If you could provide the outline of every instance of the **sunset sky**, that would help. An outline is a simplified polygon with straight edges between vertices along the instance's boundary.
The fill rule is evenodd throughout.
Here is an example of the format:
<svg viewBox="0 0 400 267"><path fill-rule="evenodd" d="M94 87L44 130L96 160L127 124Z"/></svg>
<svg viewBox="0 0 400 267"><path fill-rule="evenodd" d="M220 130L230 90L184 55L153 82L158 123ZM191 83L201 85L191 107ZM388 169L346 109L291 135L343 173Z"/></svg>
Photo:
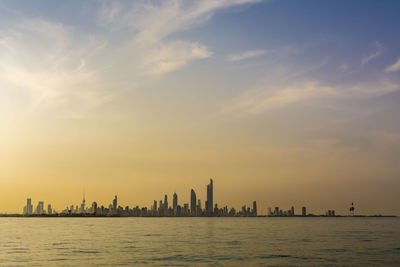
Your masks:
<svg viewBox="0 0 400 267"><path fill-rule="evenodd" d="M299 1L222 0L64 1L45 0L28 1L0 0L0 213L22 212L27 197L31 197L34 207L40 199L60 211L68 205L80 204L84 189L89 206L94 201L107 207L116 193L122 206L148 206L168 193L171 202L175 190L181 204L189 202L191 187L195 190L203 205L210 176L214 179L214 201L220 205L238 208L255 200L264 215L268 207L287 209L294 205L298 213L304 204L313 213L322 213L331 208L344 215L351 202L355 202L356 212L370 214L400 214L400 1L370 0Z"/></svg>

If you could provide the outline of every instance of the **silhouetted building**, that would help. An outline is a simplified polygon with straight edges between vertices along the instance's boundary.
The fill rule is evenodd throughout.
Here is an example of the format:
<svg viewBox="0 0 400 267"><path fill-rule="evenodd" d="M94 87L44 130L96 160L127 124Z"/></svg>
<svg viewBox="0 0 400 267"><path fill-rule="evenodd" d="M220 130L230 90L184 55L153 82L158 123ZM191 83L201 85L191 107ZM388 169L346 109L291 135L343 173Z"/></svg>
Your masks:
<svg viewBox="0 0 400 267"><path fill-rule="evenodd" d="M80 213L85 213L85 193L83 193L83 199L81 204Z"/></svg>
<svg viewBox="0 0 400 267"><path fill-rule="evenodd" d="M302 216L307 216L307 213L306 208L304 205L302 208Z"/></svg>
<svg viewBox="0 0 400 267"><path fill-rule="evenodd" d="M354 216L355 210L354 203L351 203L351 207L349 209L351 215Z"/></svg>
<svg viewBox="0 0 400 267"><path fill-rule="evenodd" d="M206 212L207 216L212 216L213 214L213 181L214 180L210 179L210 184L207 185L207 197Z"/></svg>
<svg viewBox="0 0 400 267"><path fill-rule="evenodd" d="M196 204L196 194L194 190L192 188L191 191L191 199L190 204L191 202L190 206L191 214L192 216L196 216L197 211Z"/></svg>
<svg viewBox="0 0 400 267"><path fill-rule="evenodd" d="M277 216L281 215L280 214L280 212L279 207L275 207L274 211L274 215Z"/></svg>
<svg viewBox="0 0 400 267"><path fill-rule="evenodd" d="M47 214L52 215L52 213L53 213L51 204L48 204L47 210Z"/></svg>
<svg viewBox="0 0 400 267"><path fill-rule="evenodd" d="M112 206L113 210L117 210L118 205L116 204L118 204L117 195L115 195L115 197L113 201L113 205Z"/></svg>
<svg viewBox="0 0 400 267"><path fill-rule="evenodd" d="M44 203L43 201L39 201L35 211L35 214L42 215L40 214L44 214Z"/></svg>
<svg viewBox="0 0 400 267"><path fill-rule="evenodd" d="M335 216L335 211L333 210L329 210L326 212L326 216L333 217Z"/></svg>
<svg viewBox="0 0 400 267"><path fill-rule="evenodd" d="M158 215L161 216L164 214L164 208L162 200L159 201L159 206Z"/></svg>
<svg viewBox="0 0 400 267"><path fill-rule="evenodd" d="M189 214L189 204L187 203L185 203L183 209L183 214L181 215L185 216L188 216Z"/></svg>
<svg viewBox="0 0 400 267"><path fill-rule="evenodd" d="M33 206L31 200L31 198L27 198L27 203L25 207L24 208L24 215L32 215L33 211Z"/></svg>
<svg viewBox="0 0 400 267"><path fill-rule="evenodd" d="M294 206L291 207L291 213L290 211L291 214L289 215L294 216L295 215Z"/></svg>
<svg viewBox="0 0 400 267"><path fill-rule="evenodd" d="M153 208L153 212L156 213L157 211L157 202L158 201L154 200Z"/></svg>
<svg viewBox="0 0 400 267"><path fill-rule="evenodd" d="M164 215L168 215L168 204L167 195L165 195L164 202Z"/></svg>
<svg viewBox="0 0 400 267"><path fill-rule="evenodd" d="M98 207L97 202L93 202L92 205L92 213L97 214L97 209Z"/></svg>
<svg viewBox="0 0 400 267"><path fill-rule="evenodd" d="M174 193L173 198L173 210L175 217L177 214L177 209L178 201L178 197L176 193Z"/></svg>
<svg viewBox="0 0 400 267"><path fill-rule="evenodd" d="M257 216L257 205L255 200L253 203L253 208L252 212L253 216Z"/></svg>

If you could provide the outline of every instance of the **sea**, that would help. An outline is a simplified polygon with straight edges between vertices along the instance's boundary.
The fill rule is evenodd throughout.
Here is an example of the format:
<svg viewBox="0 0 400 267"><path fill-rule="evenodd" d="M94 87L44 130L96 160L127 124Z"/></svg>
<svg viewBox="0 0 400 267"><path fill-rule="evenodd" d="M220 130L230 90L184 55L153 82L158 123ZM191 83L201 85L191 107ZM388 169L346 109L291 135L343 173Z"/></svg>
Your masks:
<svg viewBox="0 0 400 267"><path fill-rule="evenodd" d="M275 218L271 217L237 218L111 218L0 218L0 266L400 266L400 218L340 217L309 217Z"/></svg>

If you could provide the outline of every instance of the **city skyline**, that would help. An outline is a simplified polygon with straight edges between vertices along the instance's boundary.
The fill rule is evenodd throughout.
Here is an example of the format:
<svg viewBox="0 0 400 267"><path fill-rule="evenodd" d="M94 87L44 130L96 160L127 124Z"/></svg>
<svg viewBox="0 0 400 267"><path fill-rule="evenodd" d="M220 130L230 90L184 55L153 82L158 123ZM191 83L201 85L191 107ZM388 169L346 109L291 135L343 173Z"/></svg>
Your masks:
<svg viewBox="0 0 400 267"><path fill-rule="evenodd" d="M283 0L82 0L60 1L45 0L29 1L0 0L0 213L20 213L27 197L45 202L58 211L68 202L81 203L84 188L89 202L107 203L117 192L119 201L147 206L168 192L168 205L173 205L173 192L177 193L179 203L191 204L191 188L206 209L207 191L204 178L211 176L218 180L218 186L210 184L209 192L215 190L215 196L208 199L211 206L217 203L239 208L245 203L250 206L255 199L259 208L305 206L319 214L333 209L342 215L353 201L361 214L400 214L400 101L400 37L398 33L400 2L385 0L307 0L303 1Z"/></svg>
<svg viewBox="0 0 400 267"><path fill-rule="evenodd" d="M164 200L155 200L146 203L124 200L121 207L131 206L133 204L138 207L145 207L150 210L154 207L158 208L163 207L164 210L171 210L176 212L176 207L181 203L181 207L188 205L191 214L193 204L195 203L195 208L200 207L203 212L203 216L207 217L210 212L209 210L212 206L208 206L208 199L213 205L214 193L213 195L214 189L213 179L210 177L210 183L205 186L205 190L201 190L201 186L197 191L195 189L191 188L188 194L180 194L179 200L175 189L172 194L170 193L164 194ZM258 206L255 202L262 203L262 209L256 208L258 215L269 215L272 209L272 214L277 214L276 210L277 206L286 206L288 210L278 210L278 214L286 211L285 216L294 208L293 203L285 203L283 204L276 201L267 202L263 199L245 202L245 206L254 210L254 208ZM307 206L309 207L313 207L311 214L318 215L324 215L331 211L335 214L335 210L337 215L349 215L349 203L354 204L350 198L344 207L337 204L331 204L327 207L320 209L311 203L302 202L302 204L297 204L298 216L304 212L300 211ZM368 211L368 209L362 207L362 203L359 203L362 209L358 209L359 214L368 215L383 215L398 216L398 214L390 213L386 213L382 210ZM44 208L44 203L51 203L51 200L44 201L42 200L38 201L38 205L35 207L31 202L33 198L30 197L26 200L32 205L30 209L33 215L40 205L42 211ZM74 207L75 210L82 211L86 201L86 190L83 188L83 197L81 203L72 205L68 204L67 207ZM243 205L232 205L224 204L223 207L228 206L235 209L236 211L240 211ZM116 210L118 200L117 193L109 206L113 206ZM4 212L0 210L0 214L18 214L21 213L17 211L9 212ZM94 199L92 199L97 205L100 203L107 203L107 200L101 199L103 200L98 202ZM203 199L200 198L196 192L202 192L205 195ZM57 206L57 213L61 213L60 210L64 210L62 206ZM218 198L222 203L230 203L230 200L222 200ZM48 204L51 210L56 210L52 204ZM172 202L168 202L168 195L172 196ZM24 208L22 214L24 214L28 203ZM154 203L151 205L147 205L150 203ZM91 206L94 203L90 202ZM107 205L103 206L107 208ZM212 209L214 211L214 205Z"/></svg>
<svg viewBox="0 0 400 267"><path fill-rule="evenodd" d="M159 199L159 205L156 199L150 208L137 206L131 209L127 206L123 207L118 204L118 198L116 194L111 204L107 207L99 204L95 201L90 206L86 206L86 196L84 190L81 205L72 205L68 206L63 210L57 213L49 203L46 211L44 208L44 202L39 200L35 209L33 209L32 199L27 197L26 206L24 206L22 214L27 216L36 215L54 215L58 214L67 215L86 215L111 216L130 215L141 216L168 217L194 217L247 216L257 216L257 208L256 201L253 201L252 210L250 207L246 208L246 205L242 206L242 210L236 211L234 207L230 209L226 206L219 208L217 203L213 204L213 179L210 177L210 182L207 186L207 194L203 210L202 207L201 200L197 198L194 189L191 189L190 194L190 207L188 203L179 206L178 195L174 191L172 206L168 204L168 194L165 194L164 201Z"/></svg>
<svg viewBox="0 0 400 267"><path fill-rule="evenodd" d="M317 214L309 211L306 206L303 206L295 213L295 207L291 206L288 210L282 209L277 206L273 208L269 207L263 213L263 209L257 207L257 200L253 200L252 205L243 205L239 209L225 205L220 206L214 202L213 179L210 177L210 183L206 185L207 191L206 199L204 202L204 209L200 198L198 198L193 187L190 191L190 203L179 203L177 192L173 192L172 201L172 206L168 201L168 194L164 194L164 200L155 200L150 207L146 206L133 205L131 206L118 204L118 197L116 194L109 206L93 201L91 205L86 205L86 196L84 191L81 205L67 205L66 208L59 211L55 210L51 204L47 204L47 211L44 207L44 202L39 200L35 210L31 198L27 198L22 214L24 216L52 216L73 217L77 216L124 217L261 217L300 217L308 217L323 216L327 217L348 216L382 216L382 213L372 214L356 214L353 201L345 214L340 214L336 213L335 209L328 209L324 214Z"/></svg>

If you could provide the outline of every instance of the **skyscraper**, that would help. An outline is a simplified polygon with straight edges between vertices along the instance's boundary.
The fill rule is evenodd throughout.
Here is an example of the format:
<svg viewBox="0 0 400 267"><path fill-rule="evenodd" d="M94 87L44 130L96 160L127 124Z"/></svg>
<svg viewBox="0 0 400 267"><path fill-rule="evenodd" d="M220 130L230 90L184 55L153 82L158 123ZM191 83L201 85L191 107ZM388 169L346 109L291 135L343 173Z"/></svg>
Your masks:
<svg viewBox="0 0 400 267"><path fill-rule="evenodd" d="M178 197L176 193L177 192L174 192L173 199L173 210L175 217L177 214L177 209L178 201Z"/></svg>
<svg viewBox="0 0 400 267"><path fill-rule="evenodd" d="M154 213L158 212L157 211L157 202L158 201L154 200L153 209Z"/></svg>
<svg viewBox="0 0 400 267"><path fill-rule="evenodd" d="M80 213L85 213L85 193L83 193L83 199L81 204Z"/></svg>
<svg viewBox="0 0 400 267"><path fill-rule="evenodd" d="M36 209L35 213L41 215L39 214L44 214L44 203L43 201L39 201L37 206Z"/></svg>
<svg viewBox="0 0 400 267"><path fill-rule="evenodd" d="M24 209L24 214L27 215L32 215L33 210L33 206L31 202L31 198L28 198L27 201L27 203Z"/></svg>
<svg viewBox="0 0 400 267"><path fill-rule="evenodd" d="M257 205L255 200L253 203L253 211L252 212L253 216L257 216Z"/></svg>
<svg viewBox="0 0 400 267"><path fill-rule="evenodd" d="M97 213L97 205L98 207L97 202L93 202L92 205L92 213L95 214Z"/></svg>
<svg viewBox="0 0 400 267"><path fill-rule="evenodd" d="M164 204L164 216L168 215L168 204L167 195L165 195Z"/></svg>
<svg viewBox="0 0 400 267"><path fill-rule="evenodd" d="M206 212L207 216L212 216L213 214L213 181L214 180L210 179L210 184L207 185L207 199Z"/></svg>
<svg viewBox="0 0 400 267"><path fill-rule="evenodd" d="M51 204L48 204L47 211L48 214L51 215L52 215L52 209Z"/></svg>
<svg viewBox="0 0 400 267"><path fill-rule="evenodd" d="M274 211L274 215L277 216L281 215L280 214L280 212L279 207L275 207Z"/></svg>
<svg viewBox="0 0 400 267"><path fill-rule="evenodd" d="M307 215L306 208L304 205L302 208L302 216L306 216Z"/></svg>
<svg viewBox="0 0 400 267"><path fill-rule="evenodd" d="M113 210L116 210L117 208L117 195L115 195L115 197L113 201L113 207L112 205Z"/></svg>
<svg viewBox="0 0 400 267"><path fill-rule="evenodd" d="M196 216L197 211L196 206L196 194L194 190L192 188L191 191L191 195L190 208L191 214L192 216Z"/></svg>

